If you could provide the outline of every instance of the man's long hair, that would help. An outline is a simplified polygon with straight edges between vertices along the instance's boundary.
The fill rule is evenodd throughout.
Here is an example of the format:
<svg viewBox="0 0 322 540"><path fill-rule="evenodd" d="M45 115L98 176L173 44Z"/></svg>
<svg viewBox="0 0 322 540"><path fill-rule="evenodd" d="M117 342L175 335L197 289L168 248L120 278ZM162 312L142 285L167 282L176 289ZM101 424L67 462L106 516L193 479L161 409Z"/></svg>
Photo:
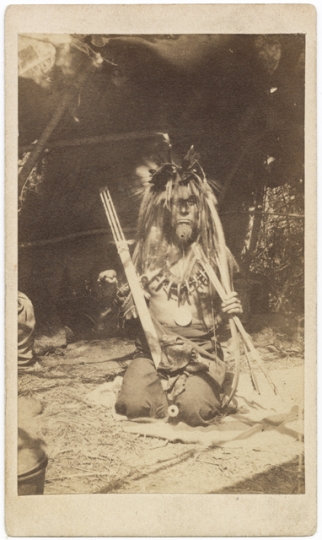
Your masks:
<svg viewBox="0 0 322 540"><path fill-rule="evenodd" d="M196 241L214 268L219 269L226 265L226 248L221 223L216 209L217 201L213 191L207 180L204 172L199 163L199 156L191 146L180 167L172 163L165 163L156 170L150 171L151 179L143 197L139 213L138 228L138 242L133 257L135 265L139 274L143 274L160 268L165 271L176 262L176 251L171 243L171 208L172 200L176 198L181 186L190 186L191 193L195 198L199 213L198 234Z"/></svg>

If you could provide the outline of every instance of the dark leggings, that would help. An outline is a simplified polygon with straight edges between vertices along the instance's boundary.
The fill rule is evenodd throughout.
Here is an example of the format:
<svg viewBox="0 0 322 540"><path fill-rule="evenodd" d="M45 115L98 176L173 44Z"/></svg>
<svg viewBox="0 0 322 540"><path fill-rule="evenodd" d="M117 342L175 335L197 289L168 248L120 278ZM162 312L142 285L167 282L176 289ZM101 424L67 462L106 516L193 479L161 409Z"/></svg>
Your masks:
<svg viewBox="0 0 322 540"><path fill-rule="evenodd" d="M127 369L115 407L117 413L132 418L145 417L162 418L166 417L169 404L152 360L144 357L138 357L133 360ZM176 398L175 403L179 409L179 415L176 419L186 423L191 426L197 426L208 425L214 417L220 413L220 386L206 373L191 375L187 378L184 392Z"/></svg>

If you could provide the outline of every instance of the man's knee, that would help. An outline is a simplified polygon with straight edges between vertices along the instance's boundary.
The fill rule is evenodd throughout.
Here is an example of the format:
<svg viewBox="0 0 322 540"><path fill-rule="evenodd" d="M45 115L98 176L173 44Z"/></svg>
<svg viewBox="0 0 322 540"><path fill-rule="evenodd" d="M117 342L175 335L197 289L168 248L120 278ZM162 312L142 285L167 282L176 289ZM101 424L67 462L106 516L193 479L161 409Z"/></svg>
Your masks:
<svg viewBox="0 0 322 540"><path fill-rule="evenodd" d="M120 396L117 400L115 405L115 409L118 414L126 416L129 418L150 417L150 406L137 396L132 396L126 395L128 396Z"/></svg>
<svg viewBox="0 0 322 540"><path fill-rule="evenodd" d="M166 416L167 412L167 400L160 381L154 366L151 360L146 358L138 358L133 360L125 374L123 382L115 407L116 412L131 418L140 417L151 417L162 418Z"/></svg>
<svg viewBox="0 0 322 540"><path fill-rule="evenodd" d="M139 394L134 393L133 395L123 393L118 398L115 405L115 409L118 414L126 416L129 418L150 417L157 418L164 418L167 414L167 402L165 396L159 395L155 396L145 395L141 393Z"/></svg>
<svg viewBox="0 0 322 540"><path fill-rule="evenodd" d="M189 377L186 383L185 391L177 398L176 403L179 409L179 419L193 427L207 425L220 413L220 387L206 376L196 376L198 375Z"/></svg>

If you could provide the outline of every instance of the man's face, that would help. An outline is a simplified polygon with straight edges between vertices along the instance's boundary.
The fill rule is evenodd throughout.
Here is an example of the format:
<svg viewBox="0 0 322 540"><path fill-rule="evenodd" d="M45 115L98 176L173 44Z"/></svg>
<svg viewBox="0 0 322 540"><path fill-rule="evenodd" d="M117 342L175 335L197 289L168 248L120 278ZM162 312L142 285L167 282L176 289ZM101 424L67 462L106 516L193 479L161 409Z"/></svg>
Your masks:
<svg viewBox="0 0 322 540"><path fill-rule="evenodd" d="M185 244L189 243L195 240L198 230L198 225L199 213L196 197L192 194L190 186L180 186L172 199L171 214L171 224L174 235L177 242Z"/></svg>

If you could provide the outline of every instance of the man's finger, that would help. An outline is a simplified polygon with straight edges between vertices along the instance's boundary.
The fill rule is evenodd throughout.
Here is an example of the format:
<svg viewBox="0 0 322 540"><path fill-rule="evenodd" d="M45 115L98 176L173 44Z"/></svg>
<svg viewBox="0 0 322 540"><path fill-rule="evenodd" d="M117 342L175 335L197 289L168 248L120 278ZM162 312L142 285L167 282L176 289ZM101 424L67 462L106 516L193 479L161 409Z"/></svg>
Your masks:
<svg viewBox="0 0 322 540"><path fill-rule="evenodd" d="M242 312L242 306L240 302L236 302L230 305L222 306L222 311L225 313L238 312Z"/></svg>
<svg viewBox="0 0 322 540"><path fill-rule="evenodd" d="M239 296L237 295L239 294L235 291L233 291L227 295L225 299L226 300L231 298Z"/></svg>
<svg viewBox="0 0 322 540"><path fill-rule="evenodd" d="M235 300L233 301L238 300L239 300L238 295L238 293L234 291L233 292L228 295L228 296L223 299L223 303L225 303Z"/></svg>
<svg viewBox="0 0 322 540"><path fill-rule="evenodd" d="M241 303L239 299L234 298L229 301L223 302L222 305L222 309L235 305L241 306Z"/></svg>
<svg viewBox="0 0 322 540"><path fill-rule="evenodd" d="M242 309L241 307L237 307L239 308L230 309L225 312L227 314L233 314L242 313Z"/></svg>

